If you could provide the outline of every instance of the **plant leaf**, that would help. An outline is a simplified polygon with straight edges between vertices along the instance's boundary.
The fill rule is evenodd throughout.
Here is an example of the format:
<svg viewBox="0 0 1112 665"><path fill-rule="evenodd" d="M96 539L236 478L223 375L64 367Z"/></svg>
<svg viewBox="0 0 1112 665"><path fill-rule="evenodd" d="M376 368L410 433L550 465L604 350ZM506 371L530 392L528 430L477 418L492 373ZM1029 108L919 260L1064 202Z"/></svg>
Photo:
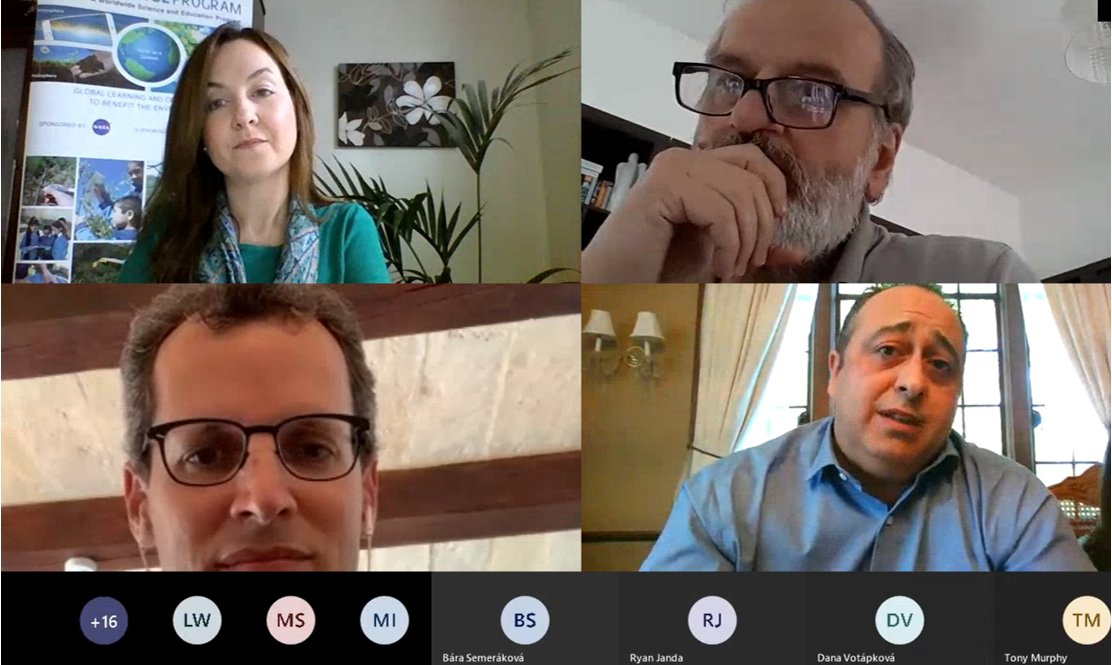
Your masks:
<svg viewBox="0 0 1112 665"><path fill-rule="evenodd" d="M441 114L443 125L459 151L473 171L477 171L476 153L473 140L469 135L465 123L460 116L453 115L449 113Z"/></svg>
<svg viewBox="0 0 1112 665"><path fill-rule="evenodd" d="M474 87L466 84L462 86L467 98L467 105L474 116L471 123L473 131L477 136L481 136L484 132L485 128L485 122L489 114L484 115L483 110Z"/></svg>
<svg viewBox="0 0 1112 665"><path fill-rule="evenodd" d="M533 284L540 283L552 276L564 272L578 272L577 270L569 268L553 268L541 272L529 279L526 283Z"/></svg>
<svg viewBox="0 0 1112 665"><path fill-rule="evenodd" d="M461 128L464 130L468 138L468 147L473 151L477 152L479 140L483 133L482 124L482 119L476 115L477 109L465 100L461 98L456 98L455 102L455 106L458 111L457 117L460 121ZM470 90L470 86L463 86L466 90Z"/></svg>
<svg viewBox="0 0 1112 665"><path fill-rule="evenodd" d="M490 106L485 80L479 79L477 86L478 96L480 107L481 115L484 120L491 118L491 104Z"/></svg>
<svg viewBox="0 0 1112 665"><path fill-rule="evenodd" d="M337 163L346 181L349 188L347 191L350 195L357 195L357 190L356 186L354 182L351 178L346 168L339 161L337 157L336 159Z"/></svg>
<svg viewBox="0 0 1112 665"><path fill-rule="evenodd" d="M481 212L476 212L458 235L449 248L448 255L452 256L474 226L482 220Z"/></svg>

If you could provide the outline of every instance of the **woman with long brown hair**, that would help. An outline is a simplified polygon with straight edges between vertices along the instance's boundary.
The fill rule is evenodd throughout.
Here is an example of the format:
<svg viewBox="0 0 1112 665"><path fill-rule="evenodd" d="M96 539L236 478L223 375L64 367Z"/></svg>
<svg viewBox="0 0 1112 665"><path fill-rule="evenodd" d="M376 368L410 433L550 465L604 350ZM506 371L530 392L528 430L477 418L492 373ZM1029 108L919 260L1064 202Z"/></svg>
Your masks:
<svg viewBox="0 0 1112 665"><path fill-rule="evenodd" d="M390 281L373 220L361 206L327 200L314 186L312 173L313 121L307 93L290 64L287 52L276 40L261 31L227 23L200 43L182 72L171 107L161 179L148 200L142 232L119 277L120 282L317 283L369 283Z"/></svg>

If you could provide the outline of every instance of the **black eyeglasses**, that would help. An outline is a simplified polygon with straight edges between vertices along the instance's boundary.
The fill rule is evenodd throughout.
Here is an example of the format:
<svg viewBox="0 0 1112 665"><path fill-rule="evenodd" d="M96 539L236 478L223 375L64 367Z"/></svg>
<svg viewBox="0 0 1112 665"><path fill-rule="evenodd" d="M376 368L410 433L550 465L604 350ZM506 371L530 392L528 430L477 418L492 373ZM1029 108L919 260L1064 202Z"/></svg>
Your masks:
<svg viewBox="0 0 1112 665"><path fill-rule="evenodd" d="M152 440L158 443L164 465L171 478L180 484L194 486L208 486L222 484L232 479L247 462L249 437L260 432L274 436L276 453L285 468L296 478L313 481L329 481L345 476L354 468L361 448L369 442L370 422L364 417L340 414L308 414L287 419L277 424L248 427L233 421L217 419L190 419L165 423L149 428L143 451L144 455Z"/></svg>
<svg viewBox="0 0 1112 665"><path fill-rule="evenodd" d="M889 107L868 93L830 82L806 77L790 76L765 79L748 78L724 68L704 63L676 62L673 69L677 102L686 109L707 116L729 116L744 94L755 89L762 97L767 113L772 121L785 127L800 129L825 129L833 124L840 101L858 102L882 109L886 118L890 119Z"/></svg>

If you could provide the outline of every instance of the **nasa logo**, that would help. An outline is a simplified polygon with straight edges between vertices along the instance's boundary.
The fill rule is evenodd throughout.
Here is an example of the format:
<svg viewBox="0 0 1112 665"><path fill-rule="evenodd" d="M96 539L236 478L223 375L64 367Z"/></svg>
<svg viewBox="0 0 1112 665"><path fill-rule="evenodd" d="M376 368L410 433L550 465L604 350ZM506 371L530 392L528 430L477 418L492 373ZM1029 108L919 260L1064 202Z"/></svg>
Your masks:
<svg viewBox="0 0 1112 665"><path fill-rule="evenodd" d="M98 119L93 123L92 128L97 135L103 136L109 133L111 126L108 120L102 119Z"/></svg>

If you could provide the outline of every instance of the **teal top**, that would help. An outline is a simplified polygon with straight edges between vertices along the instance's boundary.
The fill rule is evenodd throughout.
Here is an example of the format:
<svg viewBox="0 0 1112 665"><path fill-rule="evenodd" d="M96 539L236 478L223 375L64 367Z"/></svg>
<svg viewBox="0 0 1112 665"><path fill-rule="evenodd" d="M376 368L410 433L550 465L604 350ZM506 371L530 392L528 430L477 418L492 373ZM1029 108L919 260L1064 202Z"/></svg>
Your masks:
<svg viewBox="0 0 1112 665"><path fill-rule="evenodd" d="M342 202L314 208L314 212L320 221L320 253L318 275L318 283L391 283L375 224L366 210L357 204ZM268 247L241 243L239 246L249 283L272 283L277 275L282 250L281 246ZM150 258L157 240L153 234L141 234L116 280L120 283L150 283Z"/></svg>

